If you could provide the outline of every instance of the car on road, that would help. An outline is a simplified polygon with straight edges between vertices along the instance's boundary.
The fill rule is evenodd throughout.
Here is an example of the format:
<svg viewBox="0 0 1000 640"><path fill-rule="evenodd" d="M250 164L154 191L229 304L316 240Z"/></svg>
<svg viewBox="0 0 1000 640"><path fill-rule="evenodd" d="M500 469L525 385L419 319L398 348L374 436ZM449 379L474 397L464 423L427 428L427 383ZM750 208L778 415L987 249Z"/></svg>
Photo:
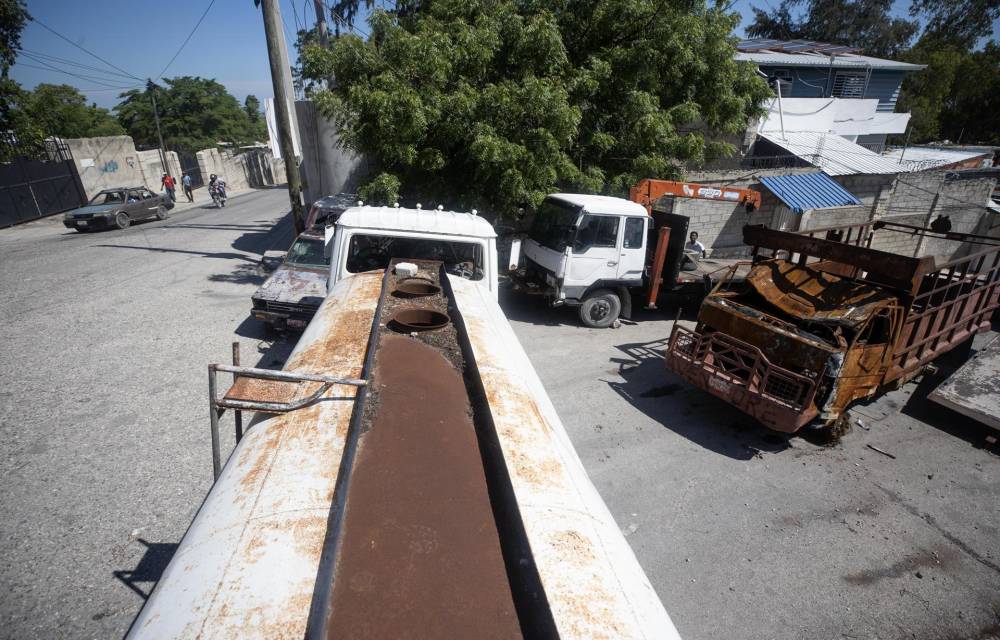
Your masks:
<svg viewBox="0 0 1000 640"><path fill-rule="evenodd" d="M168 211L175 206L167 194L157 194L144 187L121 187L102 190L97 194L84 206L68 212L64 216L63 222L66 227L81 232L115 227L125 230L132 222L151 218L162 220L168 217Z"/></svg>
<svg viewBox="0 0 1000 640"><path fill-rule="evenodd" d="M252 296L252 317L268 324L280 331L289 329L300 330L306 327L326 296L327 282L330 262L324 251L324 237L321 232L307 232L299 235L289 249L282 263Z"/></svg>
<svg viewBox="0 0 1000 640"><path fill-rule="evenodd" d="M327 226L333 225L344 211L349 208L358 205L358 194L341 192L336 194L326 196L316 201L312 206L307 216L305 228L309 230L317 230L321 232Z"/></svg>

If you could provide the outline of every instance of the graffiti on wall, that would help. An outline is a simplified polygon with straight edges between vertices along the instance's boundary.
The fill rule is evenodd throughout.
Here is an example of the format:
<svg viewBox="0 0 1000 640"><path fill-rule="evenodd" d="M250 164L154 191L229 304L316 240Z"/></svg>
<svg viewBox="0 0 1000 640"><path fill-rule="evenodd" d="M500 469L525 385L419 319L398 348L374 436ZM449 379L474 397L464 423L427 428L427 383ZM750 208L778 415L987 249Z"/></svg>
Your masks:
<svg viewBox="0 0 1000 640"><path fill-rule="evenodd" d="M117 172L118 168L118 164L115 160L111 160L99 166L99 170L103 173L112 173Z"/></svg>

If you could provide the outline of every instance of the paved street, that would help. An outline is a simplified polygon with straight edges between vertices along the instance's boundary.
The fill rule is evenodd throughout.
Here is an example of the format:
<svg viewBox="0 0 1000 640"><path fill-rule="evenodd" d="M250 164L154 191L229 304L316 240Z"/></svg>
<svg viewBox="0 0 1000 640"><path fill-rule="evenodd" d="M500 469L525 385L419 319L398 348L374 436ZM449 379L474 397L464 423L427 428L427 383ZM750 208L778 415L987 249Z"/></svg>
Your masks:
<svg viewBox="0 0 1000 640"><path fill-rule="evenodd" d="M665 371L659 352L670 331L672 312L644 313L618 330L584 330L571 311L546 309L534 300L505 297L502 302L591 475L685 639L748 638L987 638L1000 635L1000 461L981 431L949 412L926 405L927 385L911 385L857 411L868 430L857 427L833 448L771 434ZM281 189L238 194L223 211L197 207L122 231L77 235L51 219L0 232L0 332L4 357L0 359L0 437L3 441L0 531L5 546L0 565L0 637L114 638L125 632L211 485L205 364L229 361L231 340L240 339L246 364L277 367L290 348L247 319L250 294L263 279L257 265L263 251L291 240L287 220L272 229L287 208L287 194Z"/></svg>

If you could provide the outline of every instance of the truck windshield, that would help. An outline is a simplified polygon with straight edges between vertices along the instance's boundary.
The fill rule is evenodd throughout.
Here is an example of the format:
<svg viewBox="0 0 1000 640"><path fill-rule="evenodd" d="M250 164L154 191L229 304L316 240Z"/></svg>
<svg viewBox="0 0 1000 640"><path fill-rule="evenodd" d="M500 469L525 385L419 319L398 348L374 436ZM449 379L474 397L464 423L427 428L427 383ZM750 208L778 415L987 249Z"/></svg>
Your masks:
<svg viewBox="0 0 1000 640"><path fill-rule="evenodd" d="M322 240L316 239L299 238L293 244L287 253L286 258L286 263L298 266L313 267L324 267L329 265L329 260L324 255L324 245Z"/></svg>
<svg viewBox="0 0 1000 640"><path fill-rule="evenodd" d="M387 268L392 259L431 260L444 262L446 272L473 280L481 280L485 275L483 269L483 246L478 243L460 242L420 238L366 235L352 235L348 249L346 267L348 272L354 273Z"/></svg>
<svg viewBox="0 0 1000 640"><path fill-rule="evenodd" d="M529 234L530 238L541 245L558 252L564 251L573 237L576 220L578 216L578 208L568 204L559 203L552 200L545 200L537 212Z"/></svg>

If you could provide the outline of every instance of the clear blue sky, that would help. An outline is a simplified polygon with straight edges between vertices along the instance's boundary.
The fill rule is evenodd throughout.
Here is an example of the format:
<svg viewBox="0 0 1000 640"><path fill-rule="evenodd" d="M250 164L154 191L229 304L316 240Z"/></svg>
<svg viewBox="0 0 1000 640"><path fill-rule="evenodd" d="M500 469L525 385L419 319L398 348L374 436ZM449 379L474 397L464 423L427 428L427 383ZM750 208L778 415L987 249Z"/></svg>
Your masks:
<svg viewBox="0 0 1000 640"><path fill-rule="evenodd" d="M209 4L209 0L175 0L159 3L142 0L28 0L28 12L64 36L139 78L157 77L177 51ZM262 99L273 96L270 78L261 15L252 0L215 0L205 19L164 76L192 75L217 79L241 102L250 93ZM51 70L34 68L46 66L22 54L12 70L13 78L29 89L41 82L73 84L100 106L111 107L118 102L119 89L107 88L108 84L117 87L140 84L135 80L115 75L108 75L47 59L48 65L93 77L89 79L78 78ZM47 54L114 73L118 73L34 23L28 23L22 35L22 48L30 52ZM312 0L281 0L281 9L291 56L294 62L294 35L299 26L312 26L315 21ZM732 8L744 17L738 35L752 18L752 6L772 11L781 0L736 0ZM904 16L910 4L909 0L897 0L893 13ZM367 25L362 19L358 26L367 32Z"/></svg>

